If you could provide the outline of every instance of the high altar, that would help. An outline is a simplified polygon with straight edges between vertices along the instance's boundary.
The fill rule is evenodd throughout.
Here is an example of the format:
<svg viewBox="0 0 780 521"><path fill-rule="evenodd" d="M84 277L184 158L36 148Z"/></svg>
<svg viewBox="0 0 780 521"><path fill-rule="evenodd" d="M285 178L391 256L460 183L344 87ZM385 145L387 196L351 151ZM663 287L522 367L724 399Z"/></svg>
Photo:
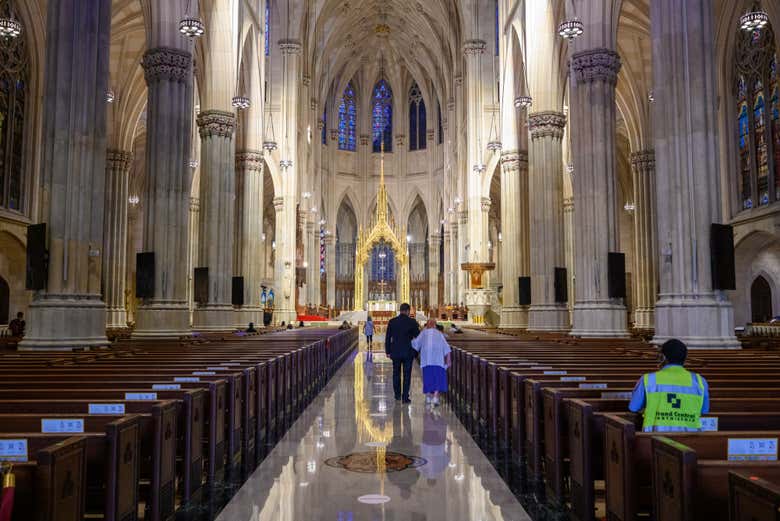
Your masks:
<svg viewBox="0 0 780 521"><path fill-rule="evenodd" d="M380 181L377 199L376 211L372 228L367 233L361 226L357 237L355 261L354 311L364 311L364 293L365 267L369 259L372 248L382 241L386 242L392 249L399 267L400 285L400 302L409 302L410 296L410 283L409 256L405 241L401 241L398 237L406 237L399 228L393 229L388 221L387 204L387 193L384 178L384 146L382 143L380 159ZM395 311L395 302L382 300L384 301L370 301L369 306L369 311ZM392 310L376 309L377 306L385 307L392 306Z"/></svg>

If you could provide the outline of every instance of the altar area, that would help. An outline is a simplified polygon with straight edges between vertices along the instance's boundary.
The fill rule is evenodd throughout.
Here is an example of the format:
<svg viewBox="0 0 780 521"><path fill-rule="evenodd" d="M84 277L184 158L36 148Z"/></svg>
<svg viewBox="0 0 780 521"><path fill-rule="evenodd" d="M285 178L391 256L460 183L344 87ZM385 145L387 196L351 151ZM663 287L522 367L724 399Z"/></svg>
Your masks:
<svg viewBox="0 0 780 521"><path fill-rule="evenodd" d="M369 300L366 304L367 311L373 315L377 313L395 313L398 308L398 303L394 301L388 300Z"/></svg>

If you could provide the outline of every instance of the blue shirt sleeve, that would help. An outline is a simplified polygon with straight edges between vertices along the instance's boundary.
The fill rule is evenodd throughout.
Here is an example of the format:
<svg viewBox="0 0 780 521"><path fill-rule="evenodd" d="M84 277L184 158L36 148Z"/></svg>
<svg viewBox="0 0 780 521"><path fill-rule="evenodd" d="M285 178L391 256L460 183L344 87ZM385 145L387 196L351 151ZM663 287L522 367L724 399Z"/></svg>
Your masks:
<svg viewBox="0 0 780 521"><path fill-rule="evenodd" d="M643 380L644 377L640 377L632 393L632 396L628 407L629 411L634 412L639 412L645 408L646 402L646 398Z"/></svg>

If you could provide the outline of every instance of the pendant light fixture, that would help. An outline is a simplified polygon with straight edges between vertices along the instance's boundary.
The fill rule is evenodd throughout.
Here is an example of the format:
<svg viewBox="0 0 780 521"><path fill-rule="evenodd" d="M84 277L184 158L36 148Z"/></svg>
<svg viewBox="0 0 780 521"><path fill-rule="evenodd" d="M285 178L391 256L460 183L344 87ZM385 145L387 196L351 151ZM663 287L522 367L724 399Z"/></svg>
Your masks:
<svg viewBox="0 0 780 521"><path fill-rule="evenodd" d="M762 29L764 27L768 24L769 20L768 14L760 8L760 6L757 1L751 9L740 17L739 24L741 29L747 32L749 32Z"/></svg>
<svg viewBox="0 0 780 521"><path fill-rule="evenodd" d="M199 37L203 35L205 31L205 27L202 20L197 16L193 16L189 14L191 5L190 4L191 0L188 0L184 18L179 23L179 32L183 35L191 38Z"/></svg>
<svg viewBox="0 0 780 521"><path fill-rule="evenodd" d="M22 26L20 22L14 18L10 5L8 6L8 16L0 16L0 38L7 40L13 39L19 37L22 31Z"/></svg>

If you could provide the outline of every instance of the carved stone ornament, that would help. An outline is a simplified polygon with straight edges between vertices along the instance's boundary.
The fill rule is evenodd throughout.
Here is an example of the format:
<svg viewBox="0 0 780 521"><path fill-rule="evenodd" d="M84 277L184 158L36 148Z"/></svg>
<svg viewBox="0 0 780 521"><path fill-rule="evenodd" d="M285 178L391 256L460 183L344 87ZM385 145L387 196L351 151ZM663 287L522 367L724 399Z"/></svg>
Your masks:
<svg viewBox="0 0 780 521"><path fill-rule="evenodd" d="M566 116L561 113L553 111L532 113L528 117L528 125L530 136L534 139L545 137L553 137L558 139L562 139L566 123Z"/></svg>
<svg viewBox="0 0 780 521"><path fill-rule="evenodd" d="M133 153L115 149L108 149L106 155L106 161L108 168L114 171L125 172L129 171L133 158Z"/></svg>
<svg viewBox="0 0 780 521"><path fill-rule="evenodd" d="M521 152L514 150L502 152L500 163L503 171L509 173L514 173L519 172L521 168L527 170L528 164L528 157L526 152Z"/></svg>
<svg viewBox="0 0 780 521"><path fill-rule="evenodd" d="M405 145L406 136L402 134L396 134L395 137L396 145L401 146Z"/></svg>
<svg viewBox="0 0 780 521"><path fill-rule="evenodd" d="M277 212L281 212L284 208L284 197L278 196L280 197L274 197L272 202L276 211Z"/></svg>
<svg viewBox="0 0 780 521"><path fill-rule="evenodd" d="M142 66L144 70L147 84L162 80L178 82L186 82L191 76L192 57L191 53L179 49L163 47L158 47L145 52L142 59Z"/></svg>
<svg viewBox="0 0 780 521"><path fill-rule="evenodd" d="M463 51L465 55L473 55L485 53L486 43L484 40L475 39L465 40L463 47Z"/></svg>
<svg viewBox="0 0 780 521"><path fill-rule="evenodd" d="M614 86L617 82L617 77L621 67L621 60L619 54L614 51L607 49L593 49L587 51L579 52L573 55L570 64L571 70L578 83L604 82Z"/></svg>
<svg viewBox="0 0 780 521"><path fill-rule="evenodd" d="M639 173L652 172L655 170L655 161L654 150L642 150L632 153L630 156L630 163Z"/></svg>
<svg viewBox="0 0 780 521"><path fill-rule="evenodd" d="M250 150L236 152L236 169L240 171L250 171L259 172L263 170L263 165L264 165L262 152Z"/></svg>
<svg viewBox="0 0 780 521"><path fill-rule="evenodd" d="M235 117L233 113L217 110L209 110L198 113L197 122L201 138L212 137L216 136L223 137L232 137L235 126Z"/></svg>
<svg viewBox="0 0 780 521"><path fill-rule="evenodd" d="M482 197L480 203L481 201L481 209L483 212L487 212L490 210L492 203L490 198L486 197Z"/></svg>
<svg viewBox="0 0 780 521"><path fill-rule="evenodd" d="M279 46L283 54L299 54L301 51L301 44L299 40L289 39L283 39L278 41Z"/></svg>
<svg viewBox="0 0 780 521"><path fill-rule="evenodd" d="M359 136L359 142L361 146L366 146L369 144L370 140L370 136L365 134L363 134Z"/></svg>

